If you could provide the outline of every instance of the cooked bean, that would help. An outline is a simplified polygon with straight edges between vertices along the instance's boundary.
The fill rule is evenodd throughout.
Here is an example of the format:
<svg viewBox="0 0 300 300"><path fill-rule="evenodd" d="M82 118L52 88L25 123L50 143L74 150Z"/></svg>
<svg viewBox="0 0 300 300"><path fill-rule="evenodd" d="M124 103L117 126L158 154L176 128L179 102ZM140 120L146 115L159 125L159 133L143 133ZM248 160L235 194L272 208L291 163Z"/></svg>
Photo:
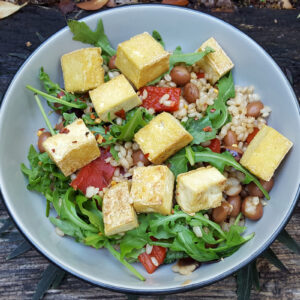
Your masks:
<svg viewBox="0 0 300 300"><path fill-rule="evenodd" d="M263 193L262 192L254 182L252 182L247 185L247 187L248 191L251 196L264 197ZM274 179L272 178L268 181L260 180L260 182L266 191L269 192L272 188L274 183Z"/></svg>
<svg viewBox="0 0 300 300"><path fill-rule="evenodd" d="M233 177L231 177L227 179L224 192L229 196L236 196L241 192L242 188L241 184L240 184L239 180Z"/></svg>
<svg viewBox="0 0 300 300"><path fill-rule="evenodd" d="M141 162L145 165L143 166L147 166L151 163L150 162L146 157L141 150L136 150L138 151L134 151L132 155L133 160L133 164L136 165L139 163L137 162Z"/></svg>
<svg viewBox="0 0 300 300"><path fill-rule="evenodd" d="M195 84L191 83L187 83L184 87L183 91L184 97L185 98L187 102L191 103L195 103L196 101L199 97L199 92L198 88Z"/></svg>
<svg viewBox="0 0 300 300"><path fill-rule="evenodd" d="M259 198L257 197L255 197L249 196L245 198L242 203L242 207L241 212L242 210L243 215L249 219L254 220L258 220L262 217L263 213L263 207L261 203Z"/></svg>
<svg viewBox="0 0 300 300"><path fill-rule="evenodd" d="M188 70L183 66L176 66L171 70L170 75L171 77L173 82L177 84L179 86L183 86L189 82L191 78L191 76Z"/></svg>
<svg viewBox="0 0 300 300"><path fill-rule="evenodd" d="M233 144L237 144L237 137L236 133L230 130L228 130L226 135L223 140L225 145L228 146L232 146Z"/></svg>
<svg viewBox="0 0 300 300"><path fill-rule="evenodd" d="M43 145L44 141L48 139L51 135L51 133L47 131L44 132L39 136L38 141L38 148L41 153L45 152L46 151Z"/></svg>
<svg viewBox="0 0 300 300"><path fill-rule="evenodd" d="M115 55L110 58L108 66L109 66L109 69L117 69L116 64L115 66L116 55Z"/></svg>
<svg viewBox="0 0 300 300"><path fill-rule="evenodd" d="M255 118L259 116L260 114L260 110L264 108L264 106L262 102L260 101L256 101L249 103L246 108L247 110L247 111L246 115L251 117L255 117Z"/></svg>
<svg viewBox="0 0 300 300"><path fill-rule="evenodd" d="M213 209L212 213L212 217L213 221L217 223L221 223L226 220L232 209L232 206L228 203L224 201L223 201L221 205L220 206Z"/></svg>
<svg viewBox="0 0 300 300"><path fill-rule="evenodd" d="M241 207L241 197L238 195L234 196L230 196L227 198L227 202L232 206L232 209L230 215L231 217L235 217L240 213Z"/></svg>

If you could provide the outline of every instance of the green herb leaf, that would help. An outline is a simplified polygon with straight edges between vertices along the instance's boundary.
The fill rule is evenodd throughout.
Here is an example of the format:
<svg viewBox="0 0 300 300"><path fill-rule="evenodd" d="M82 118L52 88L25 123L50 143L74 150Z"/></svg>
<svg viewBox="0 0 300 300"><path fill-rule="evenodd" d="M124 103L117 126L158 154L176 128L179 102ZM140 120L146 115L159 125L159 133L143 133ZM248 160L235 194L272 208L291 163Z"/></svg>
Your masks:
<svg viewBox="0 0 300 300"><path fill-rule="evenodd" d="M168 250L166 254L166 255L165 259L163 263L165 264L169 264L174 262L179 259L188 257L188 255L184 252L177 252L176 250L176 252L169 250Z"/></svg>
<svg viewBox="0 0 300 300"><path fill-rule="evenodd" d="M76 114L74 113L63 113L64 125L65 126L66 126L74 122L77 118Z"/></svg>
<svg viewBox="0 0 300 300"><path fill-rule="evenodd" d="M33 296L32 300L37 300L42 299L44 295L51 286L56 280L57 277L61 277L62 275L61 276L62 273L65 274L65 271L64 271L52 264L49 264L45 271L43 272L42 277L37 286L37 288L34 295Z"/></svg>
<svg viewBox="0 0 300 300"><path fill-rule="evenodd" d="M215 52L213 51L215 50L210 47L206 47L204 51L191 53L183 53L181 52L181 48L177 47L176 49L170 57L170 70L178 63L184 63L189 66L190 66L202 59L205 56L210 53Z"/></svg>
<svg viewBox="0 0 300 300"><path fill-rule="evenodd" d="M191 145L195 144L199 144L215 138L216 136L216 129L214 128L213 127L211 122L208 116L206 116L200 119L189 118L183 125L188 132L193 136L193 140L191 143ZM202 129L210 127L212 131L205 131Z"/></svg>
<svg viewBox="0 0 300 300"><path fill-rule="evenodd" d="M151 241L147 233L146 234L146 230L148 226L148 216L146 215L140 215L139 218L139 227L136 228L127 232L120 242L120 249L121 257L130 257L133 250L138 249L142 249L147 243Z"/></svg>
<svg viewBox="0 0 300 300"><path fill-rule="evenodd" d="M25 239L21 244L17 246L17 248L12 251L6 258L6 260L9 260L19 256L27 252L32 249L31 243L30 245Z"/></svg>
<svg viewBox="0 0 300 300"><path fill-rule="evenodd" d="M110 129L110 134L114 136L117 140L122 141L131 141L133 138L135 133L140 129L149 123L149 121L154 117L144 108L140 107L132 110L126 114L126 118L125 122L121 125L113 124Z"/></svg>
<svg viewBox="0 0 300 300"><path fill-rule="evenodd" d="M227 100L235 97L235 92L234 83L232 75L232 72L227 73L229 74L223 76L218 82L217 86L218 86L219 93L218 91L218 97L214 102L214 104L209 106L207 109L207 114L212 123L213 127L216 129L218 129L225 125L226 122L229 121L230 115L228 112L226 104Z"/></svg>
<svg viewBox="0 0 300 300"><path fill-rule="evenodd" d="M237 272L237 292L238 300L246 300L250 299L250 296L253 283L253 276L252 267L251 263L241 269ZM256 263L256 261L253 262Z"/></svg>
<svg viewBox="0 0 300 300"><path fill-rule="evenodd" d="M300 245L290 236L288 232L284 229L284 231L283 229L279 235L278 234L277 240L282 243L293 252L297 254L300 254Z"/></svg>
<svg viewBox="0 0 300 300"><path fill-rule="evenodd" d="M272 250L273 249L269 248L267 250L262 253L262 256L268 260L271 263L275 266L282 271L286 272L290 272L288 270L280 260L277 256Z"/></svg>
<svg viewBox="0 0 300 300"><path fill-rule="evenodd" d="M188 160L186 156L185 149L182 149L166 161L168 166L169 165L170 170L172 171L175 177L177 177L179 174L184 173L188 171L188 165L187 167Z"/></svg>
<svg viewBox="0 0 300 300"><path fill-rule="evenodd" d="M270 199L268 192L265 190L257 178L240 165L233 157L230 153L226 151L222 153L217 153L213 152L208 148L206 148L198 146L194 146L193 150L195 151L195 162L207 162L217 168L221 172L225 171L224 170L225 166L231 166L245 175L244 183L246 184L251 182L253 181L259 188L267 199Z"/></svg>
<svg viewBox="0 0 300 300"><path fill-rule="evenodd" d="M152 35L153 38L162 45L163 48L165 48L165 44L159 32L155 30L153 30Z"/></svg>
<svg viewBox="0 0 300 300"><path fill-rule="evenodd" d="M75 20L70 20L68 21L68 25L73 34L74 34L73 39L74 40L93 45L97 47L101 47L102 51L102 53L110 56L110 57L116 54L116 50L112 48L108 39L104 32L104 28L103 24L102 19L99 19L97 26L96 31L92 31L88 26L86 23L77 21Z"/></svg>

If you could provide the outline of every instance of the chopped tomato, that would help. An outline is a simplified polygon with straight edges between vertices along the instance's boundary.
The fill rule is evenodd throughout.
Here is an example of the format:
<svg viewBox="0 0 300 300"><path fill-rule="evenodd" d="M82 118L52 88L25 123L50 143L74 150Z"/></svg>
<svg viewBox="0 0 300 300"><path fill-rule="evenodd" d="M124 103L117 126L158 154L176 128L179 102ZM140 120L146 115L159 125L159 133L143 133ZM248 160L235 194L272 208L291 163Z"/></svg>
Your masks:
<svg viewBox="0 0 300 300"><path fill-rule="evenodd" d="M216 138L214 139L212 139L210 145L206 147L210 148L213 152L220 153L221 149L220 144L220 140Z"/></svg>
<svg viewBox="0 0 300 300"><path fill-rule="evenodd" d="M151 274L158 268L158 266L162 264L166 256L167 249L163 247L154 245L150 254L148 254L145 252L139 255L138 258L139 260L143 265L148 273ZM154 259L154 261L156 260L157 261L157 265L156 266L153 262Z"/></svg>
<svg viewBox="0 0 300 300"><path fill-rule="evenodd" d="M252 133L249 134L246 140L247 143L249 144L253 139L258 132L260 130L256 127L255 127Z"/></svg>
<svg viewBox="0 0 300 300"><path fill-rule="evenodd" d="M196 74L197 78L199 79L200 78L204 78L205 77L205 73L203 72L199 72L197 73Z"/></svg>
<svg viewBox="0 0 300 300"><path fill-rule="evenodd" d="M87 187L92 186L100 189L101 191L105 187L109 185L113 176L114 172L116 168L105 162L105 159L111 156L110 152L105 150L106 149L101 149L101 153L100 157L90 163L81 169L78 173L76 178L70 184L75 190L78 189L82 191L85 195Z"/></svg>
<svg viewBox="0 0 300 300"><path fill-rule="evenodd" d="M164 87L148 86L144 87L139 90L142 96L145 90L147 92L147 96L143 101L142 106L148 109L152 108L157 112L165 111L170 112L176 111L179 109L179 105L181 90L180 88ZM166 99L162 98L165 94L170 96Z"/></svg>
<svg viewBox="0 0 300 300"><path fill-rule="evenodd" d="M115 111L115 115L119 117L124 120L126 119L126 114L124 109L122 109L120 110L116 112Z"/></svg>

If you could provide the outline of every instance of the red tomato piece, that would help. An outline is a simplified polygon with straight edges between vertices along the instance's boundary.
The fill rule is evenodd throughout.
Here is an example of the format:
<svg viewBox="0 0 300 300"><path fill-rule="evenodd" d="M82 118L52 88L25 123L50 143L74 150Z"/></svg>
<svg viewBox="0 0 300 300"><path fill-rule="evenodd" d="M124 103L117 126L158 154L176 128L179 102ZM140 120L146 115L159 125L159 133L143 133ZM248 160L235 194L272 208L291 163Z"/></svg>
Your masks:
<svg viewBox="0 0 300 300"><path fill-rule="evenodd" d="M221 149L221 147L220 140L216 138L214 139L212 139L210 145L207 147L210 148L213 152L217 153L220 153Z"/></svg>
<svg viewBox="0 0 300 300"><path fill-rule="evenodd" d="M105 187L109 185L113 176L114 172L116 168L105 162L105 159L111 156L110 152L105 150L106 149L101 149L101 156L96 159L87 165L82 168L78 173L76 178L70 184L75 190L78 189L82 191L85 195L87 187L92 186L100 189L101 191Z"/></svg>
<svg viewBox="0 0 300 300"><path fill-rule="evenodd" d="M249 134L246 140L247 143L249 144L253 139L258 132L260 130L256 127L255 127L252 133Z"/></svg>
<svg viewBox="0 0 300 300"><path fill-rule="evenodd" d="M115 111L115 115L119 117L124 120L126 119L126 114L124 109L122 109L120 110L116 112Z"/></svg>
<svg viewBox="0 0 300 300"><path fill-rule="evenodd" d="M196 72L197 78L197 79L202 78L203 78L205 77L205 73L203 72L198 72L197 74Z"/></svg>
<svg viewBox="0 0 300 300"><path fill-rule="evenodd" d="M158 268L158 266L162 264L166 256L167 249L163 247L154 245L150 254L148 254L145 252L139 255L138 258L139 260L143 265L148 273L151 274ZM155 258L157 260L158 264L157 266L153 264L151 257Z"/></svg>
<svg viewBox="0 0 300 300"><path fill-rule="evenodd" d="M141 95L142 95L145 90L147 91L147 95L146 99L143 100L142 106L148 109L153 108L156 112L160 112L164 111L171 112L179 110L179 106L181 90L180 88L164 87L147 86L145 87L144 87L139 90ZM163 103L169 103L169 105L166 105L162 103L160 103L160 99L166 94L170 95L169 96L169 98Z"/></svg>

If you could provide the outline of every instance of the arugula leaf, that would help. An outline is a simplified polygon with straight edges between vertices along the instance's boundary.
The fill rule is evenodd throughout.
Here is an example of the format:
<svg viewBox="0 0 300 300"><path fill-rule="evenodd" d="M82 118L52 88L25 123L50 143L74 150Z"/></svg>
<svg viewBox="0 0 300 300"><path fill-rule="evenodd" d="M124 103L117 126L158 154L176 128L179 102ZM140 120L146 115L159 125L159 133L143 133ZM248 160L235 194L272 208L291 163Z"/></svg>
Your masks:
<svg viewBox="0 0 300 300"><path fill-rule="evenodd" d="M148 225L148 216L146 215L140 215L139 217L139 221L140 225L136 228L127 232L126 233L124 237L120 242L120 249L121 257L130 256L135 249L142 249L147 243L151 241L147 233L146 232Z"/></svg>
<svg viewBox="0 0 300 300"><path fill-rule="evenodd" d="M230 121L230 115L228 112L226 104L227 100L235 97L235 92L234 83L232 75L232 74L231 70L227 75L225 75L219 80L217 85L219 90L218 94L218 98L214 101L214 104L209 106L207 109L207 114L212 123L213 127L217 129L221 128L226 122Z"/></svg>
<svg viewBox="0 0 300 300"><path fill-rule="evenodd" d="M179 259L188 257L188 255L184 252L168 250L166 254L166 255L165 259L163 263L165 264L169 264L175 262L173 261L179 260Z"/></svg>
<svg viewBox="0 0 300 300"><path fill-rule="evenodd" d="M165 44L159 32L155 30L153 30L152 35L153 38L162 45L163 48L165 48Z"/></svg>
<svg viewBox="0 0 300 300"><path fill-rule="evenodd" d="M217 168L220 172L224 172L225 165L226 166L231 166L245 175L244 184L247 184L253 181L259 188L267 199L270 199L268 192L265 190L257 178L248 171L237 162L230 153L226 151L222 153L218 153L212 152L209 148L205 148L200 146L194 146L193 150L195 151L195 162L207 162Z"/></svg>
<svg viewBox="0 0 300 300"><path fill-rule="evenodd" d="M110 148L110 152L112 156L115 161L119 161L120 157L119 159L118 153L114 146L111 146Z"/></svg>
<svg viewBox="0 0 300 300"><path fill-rule="evenodd" d="M170 56L169 60L169 64L170 66L168 71L152 81L147 84L149 87L149 85L153 85L157 83L163 78L165 74L169 74L175 65L175 64L180 63L184 63L187 65L192 65L203 58L205 56L210 53L215 51L210 47L206 47L204 51L200 52L190 53L182 53L182 50L180 46L177 46L176 48Z"/></svg>
<svg viewBox="0 0 300 300"><path fill-rule="evenodd" d="M188 171L188 165L187 167L188 160L186 156L186 152L185 149L186 148L182 149L170 158L167 161L167 166L168 164L171 171L172 171L175 177L177 177L179 174L184 173Z"/></svg>
<svg viewBox="0 0 300 300"><path fill-rule="evenodd" d="M202 118L197 120L193 118L189 118L183 125L188 132L193 136L193 140L191 143L191 145L195 144L199 144L215 138L216 136L216 129L214 128L213 127L211 122L208 116L206 116ZM205 131L202 129L210 127L212 131Z"/></svg>
<svg viewBox="0 0 300 300"><path fill-rule="evenodd" d="M56 83L52 82L48 74L44 72L44 70L42 66L39 73L39 78L43 84L44 87L48 94L49 93L51 95L55 95L55 96L62 91L61 87Z"/></svg>
<svg viewBox="0 0 300 300"><path fill-rule="evenodd" d="M74 113L63 113L64 125L65 126L66 126L74 122L77 118L76 114Z"/></svg>
<svg viewBox="0 0 300 300"><path fill-rule="evenodd" d="M140 107L132 110L126 114L126 118L125 123L124 121L122 125L113 124L110 129L110 134L112 134L117 140L122 141L131 141L133 138L135 133L140 129L149 123L149 121L154 117L144 108Z"/></svg>
<svg viewBox="0 0 300 300"><path fill-rule="evenodd" d="M77 195L76 198L76 202L78 205L80 210L83 215L87 216L91 224L95 226L101 233L104 233L104 227L102 213L97 207L96 202L82 195Z"/></svg>
<svg viewBox="0 0 300 300"><path fill-rule="evenodd" d="M170 57L170 70L178 63L184 63L189 66L193 65L195 63L200 60L205 56L210 53L215 52L213 51L215 50L210 47L206 47L204 51L191 53L182 53L180 47L177 47L176 49Z"/></svg>
<svg viewBox="0 0 300 300"><path fill-rule="evenodd" d="M60 216L62 220L68 220L79 227L83 230L85 230L93 232L98 232L99 230L94 226L85 222L78 216L74 202L72 201L75 197L76 192L72 189L74 188L69 188L66 193L62 199L61 204L61 208L59 216Z"/></svg>
<svg viewBox="0 0 300 300"><path fill-rule="evenodd" d="M96 47L101 47L102 51L102 54L107 55L110 57L114 55L116 55L116 50L112 48L108 39L104 32L104 28L103 24L102 19L99 19L97 26L96 31L92 31L88 26L86 23L77 21L75 20L70 20L68 21L68 25L73 34L74 34L73 39L74 40L93 45Z"/></svg>

